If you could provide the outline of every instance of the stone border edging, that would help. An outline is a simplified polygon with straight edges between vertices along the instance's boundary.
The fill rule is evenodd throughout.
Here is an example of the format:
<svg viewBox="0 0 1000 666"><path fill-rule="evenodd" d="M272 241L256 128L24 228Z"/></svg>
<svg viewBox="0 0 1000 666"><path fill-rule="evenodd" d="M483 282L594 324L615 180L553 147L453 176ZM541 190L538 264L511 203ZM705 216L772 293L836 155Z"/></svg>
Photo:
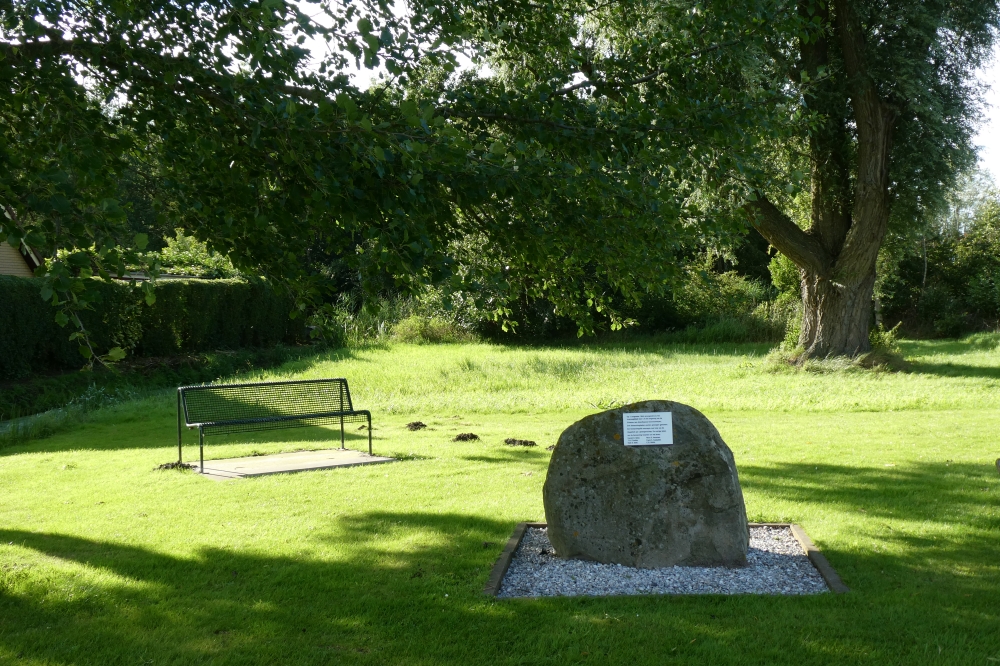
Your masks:
<svg viewBox="0 0 1000 666"><path fill-rule="evenodd" d="M495 597L498 593L503 579L509 567L514 554L521 542L526 531L530 527L537 527L542 528L547 527L547 523L541 522L522 522L517 524L513 533L492 569L490 576L484 589L486 595Z"/></svg>
<svg viewBox="0 0 1000 666"><path fill-rule="evenodd" d="M845 585L825 557L814 544L800 525L793 523L748 523L748 527L786 527L790 529L793 535L799 543L832 592L836 594L842 594L848 592L849 588Z"/></svg>
<svg viewBox="0 0 1000 666"><path fill-rule="evenodd" d="M823 578L831 592L838 594L846 593L850 590L842 581L823 554L818 549L800 525L793 523L748 523L748 527L780 527L789 528L811 562ZM521 542L528 528L546 528L548 523L540 522L522 522L517 524L514 531L493 567L483 593L494 598L498 594L502 581L511 563L514 554Z"/></svg>

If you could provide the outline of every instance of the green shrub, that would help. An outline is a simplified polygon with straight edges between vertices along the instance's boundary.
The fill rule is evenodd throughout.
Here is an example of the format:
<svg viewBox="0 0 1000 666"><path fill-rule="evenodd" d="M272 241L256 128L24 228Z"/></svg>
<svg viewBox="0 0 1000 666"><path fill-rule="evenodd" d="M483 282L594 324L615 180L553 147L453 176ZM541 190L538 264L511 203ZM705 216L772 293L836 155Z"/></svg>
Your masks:
<svg viewBox="0 0 1000 666"><path fill-rule="evenodd" d="M166 246L157 251L145 253L143 257L146 261L158 263L165 273L206 278L236 278L243 277L227 256L211 251L205 243L199 241L193 236L185 235L182 229L176 229L174 238L165 238Z"/></svg>
<svg viewBox="0 0 1000 666"><path fill-rule="evenodd" d="M671 339L687 343L760 342L780 342L790 325L798 316L798 300L794 296L783 294L775 299L775 293L756 279L748 279L733 272L720 273L692 268L687 272L687 278L674 293L675 310L687 325L683 330L671 334Z"/></svg>
<svg viewBox="0 0 1000 666"><path fill-rule="evenodd" d="M789 258L782 254L776 254L771 260L768 266L773 286L781 294L791 294L798 296L801 292L801 276L798 268Z"/></svg>
<svg viewBox="0 0 1000 666"><path fill-rule="evenodd" d="M734 272L716 273L709 270L692 267L687 270L686 279L674 290L674 299L679 315L693 325L706 325L712 322L728 318L737 318L748 315L762 303L768 301L774 295L760 281L743 277Z"/></svg>
<svg viewBox="0 0 1000 666"><path fill-rule="evenodd" d="M436 289L427 289L417 297L395 296L370 298L366 301L356 294L344 294L334 303L319 308L310 316L311 336L328 345L354 347L380 343L390 340L419 343L460 342L478 339L473 331L477 325L477 312L471 302L462 302L460 295L451 302L446 302L441 291Z"/></svg>
<svg viewBox="0 0 1000 666"><path fill-rule="evenodd" d="M353 347L382 342L390 336L394 326L413 312L416 303L411 299L400 297L378 297L363 301L359 296L352 294L342 294L335 303L322 306L316 309L309 319L311 330L310 335L315 339L331 347L338 348L344 346Z"/></svg>
<svg viewBox="0 0 1000 666"><path fill-rule="evenodd" d="M738 343L772 343L780 341L785 327L785 322L776 323L752 315L741 317L722 317L702 325L692 325L681 331L667 334L667 339L671 341L692 344Z"/></svg>
<svg viewBox="0 0 1000 666"><path fill-rule="evenodd" d="M869 333L869 340L871 347L870 351L859 356L856 360L857 365L867 368L893 370L903 370L909 367L903 356L898 344L899 332L902 324L898 323L892 329L886 329L880 324Z"/></svg>
<svg viewBox="0 0 1000 666"><path fill-rule="evenodd" d="M396 341L412 343L450 343L474 341L477 336L457 325L454 321L432 316L412 315L395 324L393 331L393 337Z"/></svg>

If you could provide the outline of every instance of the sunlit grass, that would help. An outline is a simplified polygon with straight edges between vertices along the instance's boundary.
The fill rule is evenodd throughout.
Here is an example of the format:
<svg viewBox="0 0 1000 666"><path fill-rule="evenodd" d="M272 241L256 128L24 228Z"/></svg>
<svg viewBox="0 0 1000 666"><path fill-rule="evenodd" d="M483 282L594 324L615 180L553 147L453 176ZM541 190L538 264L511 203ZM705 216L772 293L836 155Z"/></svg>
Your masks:
<svg viewBox="0 0 1000 666"><path fill-rule="evenodd" d="M449 413L459 411L482 413L530 413L538 411L583 410L665 396L707 410L830 411L880 411L991 408L997 405L997 390L1000 386L1000 351L950 342L962 351L951 353L939 343L906 343L916 365L914 373L873 372L855 369L834 374L777 371L767 358L767 345L692 346L640 342L627 345L599 345L528 349L487 345L399 346L388 352L378 349L336 353L332 359L319 358L294 364L292 368L260 374L261 378L349 376L356 401L388 413Z"/></svg>
<svg viewBox="0 0 1000 666"><path fill-rule="evenodd" d="M391 464L214 483L191 473L153 470L176 457L174 395L170 392L93 412L89 421L46 439L0 450L0 663L49 664L564 664L801 664L986 664L1000 659L1000 480L992 461L1000 456L999 351L987 337L963 342L903 343L913 372L893 374L852 370L827 374L774 371L760 346L663 346L651 341L538 349L482 345L398 346L329 354L242 378L346 376L357 406L374 411L375 452L404 458ZM564 599L497 602L480 595L490 567L517 521L544 519L540 496L551 445L570 422L606 407L644 398L676 399L701 409L715 422L737 458L751 520L800 522L853 590L847 596ZM209 441L206 454L218 457L327 446L329 431L315 429ZM536 440L538 447L518 450L502 444L506 437ZM459 431L480 434L479 442L452 442ZM423 420L430 428L410 433L404 424ZM367 435L352 430L349 440L360 448ZM186 459L197 456L189 435Z"/></svg>

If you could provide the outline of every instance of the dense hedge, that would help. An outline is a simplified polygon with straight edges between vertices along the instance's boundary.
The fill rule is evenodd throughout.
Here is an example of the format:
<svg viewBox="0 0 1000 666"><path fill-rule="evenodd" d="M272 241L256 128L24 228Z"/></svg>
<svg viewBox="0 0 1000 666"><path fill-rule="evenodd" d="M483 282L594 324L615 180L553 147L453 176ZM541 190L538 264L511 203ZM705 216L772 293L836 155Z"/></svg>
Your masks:
<svg viewBox="0 0 1000 666"><path fill-rule="evenodd" d="M234 280L185 280L160 283L156 290L156 302L152 307L142 304L141 322L142 334L134 349L141 356L160 356L199 351L270 346L282 341L291 342L302 337L303 328L301 320L292 320L288 317L293 305L290 298L279 293L265 283L251 283Z"/></svg>
<svg viewBox="0 0 1000 666"><path fill-rule="evenodd" d="M205 351L269 346L282 342L295 342L304 338L303 321L290 319L291 299L265 283L234 280L177 280L158 283L155 304L147 305L138 290L127 284L100 283L101 298L93 310L85 313L82 318L97 348L105 350L117 345L138 356L154 357ZM39 281L0 275L0 381L22 378L32 373L80 367L83 362L76 345L67 341L71 330L55 325L53 308L41 300Z"/></svg>
<svg viewBox="0 0 1000 666"><path fill-rule="evenodd" d="M315 354L315 347L278 345L272 347L225 351L217 351L147 359L135 357L128 358L110 370L97 367L88 372L71 372L48 376L37 376L27 380L0 385L0 421L34 414L70 405L88 409L105 405L152 390L211 381L241 373L258 371ZM0 436L0 448L4 440Z"/></svg>
<svg viewBox="0 0 1000 666"><path fill-rule="evenodd" d="M53 318L56 312L41 300L38 283L34 280L12 277L0 276L0 380L20 378L29 374L34 370L65 367L74 362L79 366L83 363L77 350L68 340L69 331L58 327Z"/></svg>

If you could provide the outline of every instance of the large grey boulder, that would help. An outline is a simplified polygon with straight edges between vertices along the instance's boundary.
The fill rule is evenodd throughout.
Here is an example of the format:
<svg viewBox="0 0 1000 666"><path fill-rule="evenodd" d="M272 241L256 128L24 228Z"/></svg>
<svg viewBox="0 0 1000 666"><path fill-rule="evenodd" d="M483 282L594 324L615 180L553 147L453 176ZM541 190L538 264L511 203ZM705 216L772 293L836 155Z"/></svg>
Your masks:
<svg viewBox="0 0 1000 666"><path fill-rule="evenodd" d="M745 566L749 537L745 507L733 455L712 423L698 411L686 405L668 401L646 401L586 417L564 430L553 452L543 490L548 536L558 556L647 568L674 566ZM674 445L625 447L622 441L624 412L672 412Z"/></svg>

